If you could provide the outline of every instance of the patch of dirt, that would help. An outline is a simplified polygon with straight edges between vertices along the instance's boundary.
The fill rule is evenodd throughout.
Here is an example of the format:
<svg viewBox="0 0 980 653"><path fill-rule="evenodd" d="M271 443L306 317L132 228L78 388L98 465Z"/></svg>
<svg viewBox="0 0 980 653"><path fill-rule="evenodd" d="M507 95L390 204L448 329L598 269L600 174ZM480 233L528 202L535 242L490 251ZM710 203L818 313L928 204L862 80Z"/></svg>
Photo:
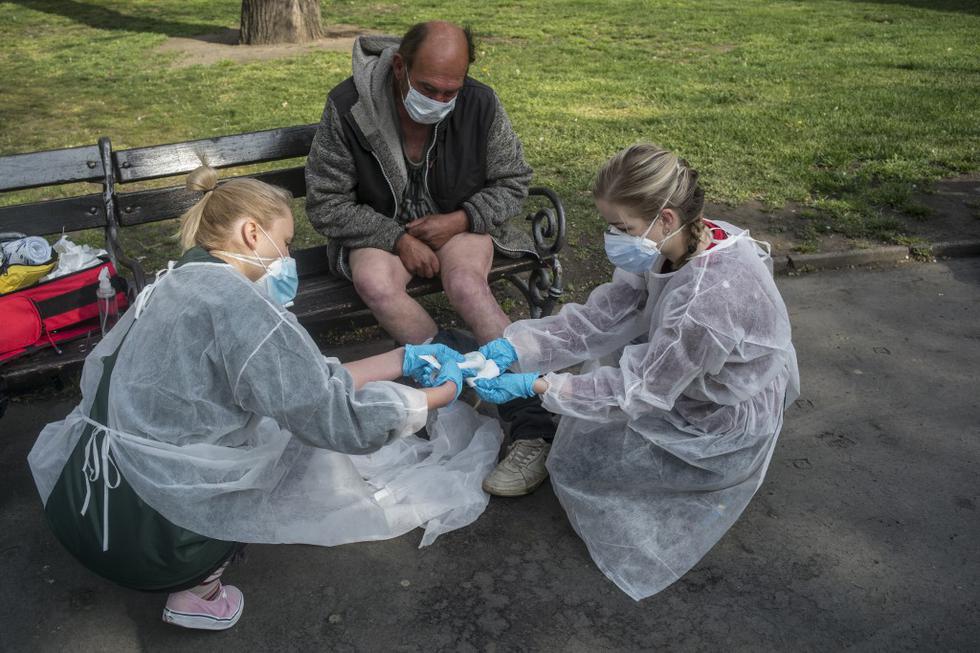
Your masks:
<svg viewBox="0 0 980 653"><path fill-rule="evenodd" d="M980 172L942 180L936 183L930 188L913 196L913 200L926 208L923 216L912 216L901 213L895 213L891 216L902 223L910 236L917 237L931 243L947 241L980 239Z"/></svg>
<svg viewBox="0 0 980 653"><path fill-rule="evenodd" d="M769 209L759 202L754 200L738 206L706 203L704 213L707 219L714 217L748 230L755 239L767 241L771 244L773 252L787 253L796 250L802 239L802 230L805 224L799 217L800 207L792 204L777 210ZM834 240L845 241L841 236L827 236L829 250L849 248L842 242L830 242Z"/></svg>
<svg viewBox="0 0 980 653"><path fill-rule="evenodd" d="M735 207L707 203L704 214L709 218L713 216L750 230L754 238L771 242L774 255L804 252L831 252L867 248L881 243L853 239L834 233L820 231L820 219L808 220L799 218L803 208L793 203L779 209L766 208L759 202L752 201ZM901 223L908 237L930 243L980 239L980 172L942 180L914 195L913 200L924 208L919 216L893 211L885 214ZM812 229L807 233L808 228L816 227L816 234Z"/></svg>
<svg viewBox="0 0 980 653"><path fill-rule="evenodd" d="M156 48L157 53L176 53L183 56L173 63L171 67L180 68L195 65L212 65L220 61L229 61L240 63L271 60L296 56L315 51L351 52L356 37L363 35L375 35L381 32L364 29L353 25L335 24L326 29L326 36L322 39L306 43L248 46L239 44L239 29L228 29L218 33L189 37L172 37Z"/></svg>

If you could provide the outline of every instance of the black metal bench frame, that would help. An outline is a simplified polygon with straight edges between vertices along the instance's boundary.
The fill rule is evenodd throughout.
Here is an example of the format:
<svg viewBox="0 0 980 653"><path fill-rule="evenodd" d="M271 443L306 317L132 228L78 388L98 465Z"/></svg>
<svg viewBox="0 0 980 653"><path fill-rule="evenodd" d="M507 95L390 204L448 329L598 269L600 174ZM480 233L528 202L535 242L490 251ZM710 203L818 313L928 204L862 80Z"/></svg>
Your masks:
<svg viewBox="0 0 980 653"><path fill-rule="evenodd" d="M128 270L135 293L147 284L147 273L131 252L124 252L119 240L120 229L177 218L198 200L200 195L186 191L183 185L127 191L127 185L189 173L204 160L216 170L306 157L317 126L312 124L191 141L113 151L109 138L101 137L96 145L0 157L0 193L80 182L101 183L101 192L23 204L0 207L0 232L16 231L32 235L49 235L95 228L104 230L105 249L118 268ZM497 254L489 278L491 282L506 278L527 300L532 318L550 314L562 293L562 270L558 255L565 242L565 214L560 198L547 187L530 188L528 220L537 255L512 258ZM331 276L327 267L326 244L294 252L301 280L293 311L302 322L331 321L370 314L350 282ZM62 344L59 353L51 349L0 365L0 378L16 384L40 374L56 372L78 365L95 343L93 338ZM287 189L296 197L306 196L303 164L247 175ZM417 297L442 291L439 279L414 279L408 287L409 294Z"/></svg>

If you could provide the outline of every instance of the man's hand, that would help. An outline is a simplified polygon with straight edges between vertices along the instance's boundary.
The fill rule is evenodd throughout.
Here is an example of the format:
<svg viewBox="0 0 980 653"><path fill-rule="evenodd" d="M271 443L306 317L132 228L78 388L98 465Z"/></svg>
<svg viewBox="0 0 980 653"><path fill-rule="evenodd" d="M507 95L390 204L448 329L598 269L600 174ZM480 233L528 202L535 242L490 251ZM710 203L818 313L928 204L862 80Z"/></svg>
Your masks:
<svg viewBox="0 0 980 653"><path fill-rule="evenodd" d="M468 227L468 221L464 211L461 210L446 214L433 214L422 217L407 224L406 229L410 235L424 242L434 250L438 250L455 235L466 232Z"/></svg>
<svg viewBox="0 0 980 653"><path fill-rule="evenodd" d="M423 242L410 234L406 233L398 239L396 246L396 252L406 269L413 275L426 278L433 278L439 274L439 260L432 249Z"/></svg>

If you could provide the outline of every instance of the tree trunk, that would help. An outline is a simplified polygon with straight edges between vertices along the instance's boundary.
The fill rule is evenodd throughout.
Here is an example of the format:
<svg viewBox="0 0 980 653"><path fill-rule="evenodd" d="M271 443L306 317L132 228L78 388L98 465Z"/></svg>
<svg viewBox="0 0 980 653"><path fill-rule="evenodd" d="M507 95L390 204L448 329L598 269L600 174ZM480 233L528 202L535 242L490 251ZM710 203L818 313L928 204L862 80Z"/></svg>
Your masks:
<svg viewBox="0 0 980 653"><path fill-rule="evenodd" d="M320 0L242 0L240 43L247 45L286 43L300 43L319 39L323 37Z"/></svg>

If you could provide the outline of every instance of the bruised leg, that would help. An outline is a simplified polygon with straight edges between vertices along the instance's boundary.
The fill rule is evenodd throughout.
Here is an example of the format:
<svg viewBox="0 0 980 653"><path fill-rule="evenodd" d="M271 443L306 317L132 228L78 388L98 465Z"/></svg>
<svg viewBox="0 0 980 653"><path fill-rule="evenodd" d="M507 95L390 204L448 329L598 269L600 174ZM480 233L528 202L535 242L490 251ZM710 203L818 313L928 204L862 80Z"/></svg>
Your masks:
<svg viewBox="0 0 980 653"><path fill-rule="evenodd" d="M419 344L433 337L437 331L436 324L421 305L407 294L406 288L412 277L398 256L377 248L362 248L350 251L349 258L354 286L361 298L373 313L382 327L399 343Z"/></svg>
<svg viewBox="0 0 980 653"><path fill-rule="evenodd" d="M501 336L510 321L497 302L490 289L487 280L493 261L493 244L489 235L465 233L454 236L436 252L440 262L440 273L445 293L456 311L470 328L481 345Z"/></svg>

